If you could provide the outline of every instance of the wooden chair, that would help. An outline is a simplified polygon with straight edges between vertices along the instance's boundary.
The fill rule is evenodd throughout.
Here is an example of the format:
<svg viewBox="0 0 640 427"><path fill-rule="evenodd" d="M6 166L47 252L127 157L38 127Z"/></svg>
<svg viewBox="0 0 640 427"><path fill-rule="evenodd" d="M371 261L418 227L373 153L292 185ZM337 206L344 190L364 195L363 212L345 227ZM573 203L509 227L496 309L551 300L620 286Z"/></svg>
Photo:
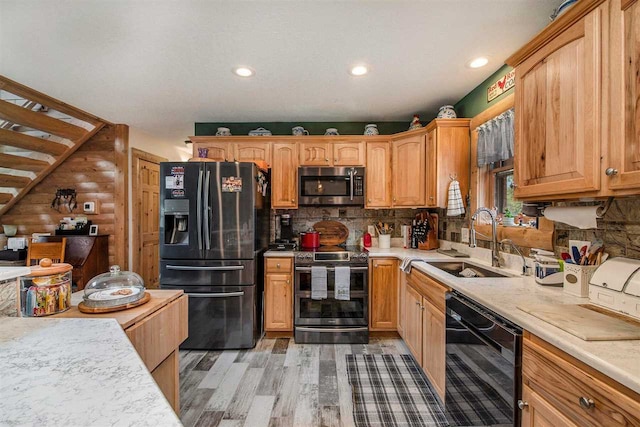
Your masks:
<svg viewBox="0 0 640 427"><path fill-rule="evenodd" d="M31 242L28 247L27 262L27 266L38 265L39 261L44 258L50 258L54 264L64 262L65 249L66 245L66 238L62 238L60 242L51 242L39 243Z"/></svg>

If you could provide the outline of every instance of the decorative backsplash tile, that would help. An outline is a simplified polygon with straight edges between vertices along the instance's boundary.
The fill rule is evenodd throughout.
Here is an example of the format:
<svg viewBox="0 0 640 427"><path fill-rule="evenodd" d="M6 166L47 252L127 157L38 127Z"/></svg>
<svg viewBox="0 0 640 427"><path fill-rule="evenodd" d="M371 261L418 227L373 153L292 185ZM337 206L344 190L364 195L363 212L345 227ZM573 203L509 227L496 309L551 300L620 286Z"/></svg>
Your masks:
<svg viewBox="0 0 640 427"><path fill-rule="evenodd" d="M316 222L327 220L336 220L346 225L349 230L349 236L346 243L350 245L358 245L361 238L366 231L368 225L372 225L380 221L390 223L394 229L392 237L401 237L401 225L410 225L412 221L421 210L409 209L381 209L377 210L354 207L329 207L302 207L296 210L281 210L271 211L271 241L275 240L275 215L286 214L291 214L294 234L310 230Z"/></svg>
<svg viewBox="0 0 640 427"><path fill-rule="evenodd" d="M610 208L604 217L597 220L597 229L583 230L559 222L555 222L554 250L557 255L568 250L569 240L586 240L591 241L598 238L603 240L606 250L611 256L622 256L636 259L640 259L640 197L627 197L614 200ZM439 238L459 243L461 238L460 229L464 227L469 227L469 212L463 217L447 218L445 210L439 210L440 217ZM570 202L557 202L556 206L584 206L584 203ZM484 247L490 247L490 241L478 240L478 245Z"/></svg>

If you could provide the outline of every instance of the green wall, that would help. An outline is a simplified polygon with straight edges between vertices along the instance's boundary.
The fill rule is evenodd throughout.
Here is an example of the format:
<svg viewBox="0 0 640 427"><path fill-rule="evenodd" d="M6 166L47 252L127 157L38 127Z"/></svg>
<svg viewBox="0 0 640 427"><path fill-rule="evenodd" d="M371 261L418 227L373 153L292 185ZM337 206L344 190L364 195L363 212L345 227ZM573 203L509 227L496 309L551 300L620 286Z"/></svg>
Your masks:
<svg viewBox="0 0 640 427"><path fill-rule="evenodd" d="M491 103L487 102L487 89L499 78L503 76L513 68L507 65L504 65L489 77L455 104L454 107L458 117L472 118L486 109L490 105L495 103L513 91L513 88L510 89L491 101Z"/></svg>
<svg viewBox="0 0 640 427"><path fill-rule="evenodd" d="M373 121L367 122L245 122L195 123L195 136L215 135L216 131L218 127L225 127L229 128L232 134L238 136L243 135L247 135L249 131L262 127L271 131L273 135L291 135L291 129L296 126L303 126L312 135L324 135L326 128L337 128L340 135L362 135L366 124L371 123L377 124L380 134L392 134L408 130L411 119L410 117L406 122L377 122Z"/></svg>

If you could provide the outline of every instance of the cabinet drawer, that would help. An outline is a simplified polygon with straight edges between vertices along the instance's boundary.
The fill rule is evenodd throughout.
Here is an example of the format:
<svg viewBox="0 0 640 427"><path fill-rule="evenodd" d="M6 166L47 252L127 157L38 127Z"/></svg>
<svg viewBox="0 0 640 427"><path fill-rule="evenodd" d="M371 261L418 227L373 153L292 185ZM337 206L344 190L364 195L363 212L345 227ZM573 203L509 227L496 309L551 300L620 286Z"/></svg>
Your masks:
<svg viewBox="0 0 640 427"><path fill-rule="evenodd" d="M125 332L148 369L152 371L174 351L188 337L188 297L184 295L141 321L126 329Z"/></svg>
<svg viewBox="0 0 640 427"><path fill-rule="evenodd" d="M433 305L443 313L445 310L445 293L449 291L449 288L444 286L413 268L407 279L410 284L417 290Z"/></svg>
<svg viewBox="0 0 640 427"><path fill-rule="evenodd" d="M595 373L590 373L578 366L580 362L567 355L559 356L559 350L553 352L534 341L525 340L523 352L523 371L524 383L534 391L548 401L563 414L577 424L583 426L619 426L640 425L640 404L637 400L637 396L630 396L622 386L615 387L615 383L609 384L597 378ZM581 399L586 407L581 406ZM589 406L588 401L593 401Z"/></svg>
<svg viewBox="0 0 640 427"><path fill-rule="evenodd" d="M293 263L293 258L265 258L266 269L266 273L287 273L291 272Z"/></svg>

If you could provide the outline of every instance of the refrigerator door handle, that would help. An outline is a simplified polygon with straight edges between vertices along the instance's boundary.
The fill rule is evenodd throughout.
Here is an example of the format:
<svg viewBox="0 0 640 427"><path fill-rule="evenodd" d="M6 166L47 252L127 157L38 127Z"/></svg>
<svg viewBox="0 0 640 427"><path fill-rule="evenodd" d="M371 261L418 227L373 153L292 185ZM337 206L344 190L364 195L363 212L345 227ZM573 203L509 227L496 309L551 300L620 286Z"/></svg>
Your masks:
<svg viewBox="0 0 640 427"><path fill-rule="evenodd" d="M202 238L202 189L203 171L200 169L199 174L197 189L197 219L198 249L202 250L203 245Z"/></svg>
<svg viewBox="0 0 640 427"><path fill-rule="evenodd" d="M211 171L207 170L205 179L204 202L204 230L206 250L211 250L210 229L210 210L209 201L210 179L210 172Z"/></svg>
<svg viewBox="0 0 640 427"><path fill-rule="evenodd" d="M241 291L239 292L217 293L186 293L190 299L191 297L198 298L218 298L237 297L244 296L245 292Z"/></svg>
<svg viewBox="0 0 640 427"><path fill-rule="evenodd" d="M245 266L241 265L235 266L186 266L166 265L167 270L190 271L233 271L244 270Z"/></svg>

